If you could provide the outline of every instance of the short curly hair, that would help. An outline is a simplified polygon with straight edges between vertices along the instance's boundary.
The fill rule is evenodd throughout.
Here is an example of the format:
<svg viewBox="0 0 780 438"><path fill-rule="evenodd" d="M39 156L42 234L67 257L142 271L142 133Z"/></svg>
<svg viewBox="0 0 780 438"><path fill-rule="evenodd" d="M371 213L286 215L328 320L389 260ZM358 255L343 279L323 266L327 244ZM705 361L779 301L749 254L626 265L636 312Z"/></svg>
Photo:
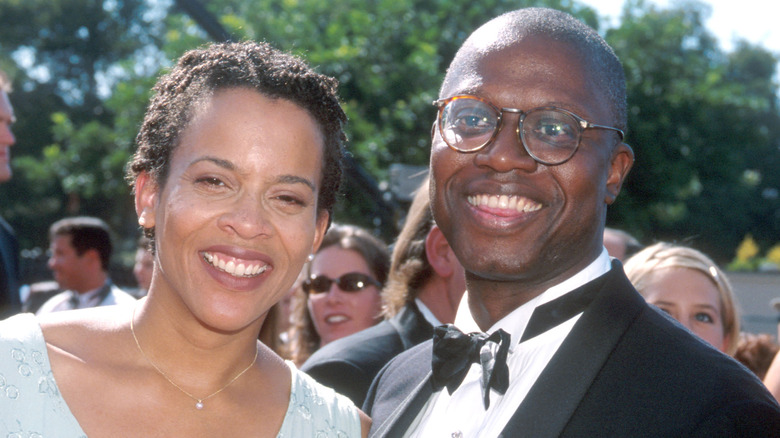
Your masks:
<svg viewBox="0 0 780 438"><path fill-rule="evenodd" d="M217 43L186 52L169 72L161 77L153 89L154 93L136 139L137 149L127 168L127 179L133 189L139 173L146 172L162 187L166 183L172 154L189 124L199 103L219 90L241 88L254 90L270 98L287 100L306 110L320 126L324 140L323 175L318 197L318 210L328 212L331 217L342 176L344 147L346 140L344 125L347 119L337 96L337 79L317 73L300 58L280 51L266 43L247 41L238 43Z"/></svg>

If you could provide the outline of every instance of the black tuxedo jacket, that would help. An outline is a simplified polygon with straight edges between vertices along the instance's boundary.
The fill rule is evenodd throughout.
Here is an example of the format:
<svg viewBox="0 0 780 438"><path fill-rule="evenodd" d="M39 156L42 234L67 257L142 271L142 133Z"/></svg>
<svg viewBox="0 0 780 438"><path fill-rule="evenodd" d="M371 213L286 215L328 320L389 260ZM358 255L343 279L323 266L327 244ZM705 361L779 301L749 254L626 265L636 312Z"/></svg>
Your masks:
<svg viewBox="0 0 780 438"><path fill-rule="evenodd" d="M8 317L21 311L21 305L19 295L18 243L11 227L6 221L0 218L0 318Z"/></svg>
<svg viewBox="0 0 780 438"><path fill-rule="evenodd" d="M331 342L317 351L303 364L301 369L319 382L350 398L357 406L361 406L372 381L381 368L387 364L394 356L414 346L432 338L433 329L413 302L408 304L394 317L369 328L344 338Z"/></svg>
<svg viewBox="0 0 780 438"><path fill-rule="evenodd" d="M648 305L628 281L619 262L615 262L599 288L598 294L575 325L504 429L501 437L743 437L780 437L780 407L755 376L737 362L704 343L660 311ZM430 379L431 343L427 342L398 356L379 373L367 396L363 409L373 420L370 437L400 437L433 393Z"/></svg>

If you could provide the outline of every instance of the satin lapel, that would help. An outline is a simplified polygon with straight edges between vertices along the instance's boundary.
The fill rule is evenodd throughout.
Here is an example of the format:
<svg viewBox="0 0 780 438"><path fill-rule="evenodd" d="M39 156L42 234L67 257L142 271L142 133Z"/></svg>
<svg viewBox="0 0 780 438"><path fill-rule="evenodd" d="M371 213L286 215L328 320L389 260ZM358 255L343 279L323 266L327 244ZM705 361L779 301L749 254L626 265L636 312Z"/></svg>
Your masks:
<svg viewBox="0 0 780 438"><path fill-rule="evenodd" d="M518 436L540 437L558 437L561 433L601 368L625 332L644 306L644 301L635 291L623 272L620 262L614 262L598 295L574 326L571 332L532 387L524 400L503 431L501 436L506 438Z"/></svg>
<svg viewBox="0 0 780 438"><path fill-rule="evenodd" d="M431 378L432 372L429 371L425 377L408 395L405 399L401 401L397 407L376 431L372 431L370 437L399 437L403 435L423 408L433 393Z"/></svg>
<svg viewBox="0 0 780 438"><path fill-rule="evenodd" d="M374 421L369 437L400 437L405 432L429 399L433 392L431 380L432 341L427 341L401 354L388 363L375 379L363 410L372 417Z"/></svg>

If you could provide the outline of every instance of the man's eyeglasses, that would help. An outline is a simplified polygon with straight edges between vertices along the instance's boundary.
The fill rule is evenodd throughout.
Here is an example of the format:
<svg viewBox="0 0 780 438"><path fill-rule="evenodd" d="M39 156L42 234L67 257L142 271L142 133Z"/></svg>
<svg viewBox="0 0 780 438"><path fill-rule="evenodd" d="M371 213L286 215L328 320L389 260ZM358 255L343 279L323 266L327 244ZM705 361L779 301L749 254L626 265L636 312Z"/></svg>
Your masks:
<svg viewBox="0 0 780 438"><path fill-rule="evenodd" d="M437 121L441 137L449 147L459 152L468 153L478 151L492 142L498 134L502 125L503 114L507 112L520 114L519 123L516 129L519 141L530 156L538 162L547 165L555 165L564 163L572 157L579 146L582 134L585 129L605 129L617 132L623 141L624 132L617 128L590 123L572 112L554 107L542 107L532 109L526 112L515 108L500 108L481 98L469 95L460 95L444 99L437 100L432 103L439 108Z"/></svg>
<svg viewBox="0 0 780 438"><path fill-rule="evenodd" d="M339 288L345 292L357 292L371 285L381 288L381 283L366 274L356 272L352 272L343 275L335 279L332 279L324 275L313 275L304 281L302 285L303 290L309 294L316 294L328 292L332 284L336 283Z"/></svg>

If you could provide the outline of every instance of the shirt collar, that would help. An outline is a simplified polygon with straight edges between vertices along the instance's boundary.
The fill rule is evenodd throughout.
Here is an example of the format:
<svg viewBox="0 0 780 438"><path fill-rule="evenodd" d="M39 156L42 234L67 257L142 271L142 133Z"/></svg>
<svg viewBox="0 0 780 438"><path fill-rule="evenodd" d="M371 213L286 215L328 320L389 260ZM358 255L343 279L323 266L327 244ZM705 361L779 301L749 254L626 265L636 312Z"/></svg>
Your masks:
<svg viewBox="0 0 780 438"><path fill-rule="evenodd" d="M529 321L534 309L538 306L557 298L599 277L611 269L611 261L606 249L602 247L602 252L596 259L583 269L569 278L551 287L541 294L520 306L493 325L486 333L492 333L500 328L509 333L514 340L519 340ZM454 325L465 333L477 332L481 331L472 316L468 304L468 290L461 299L456 315Z"/></svg>
<svg viewBox="0 0 780 438"><path fill-rule="evenodd" d="M443 324L436 317L433 313L419 298L415 298L415 303L423 316L426 320L428 322L434 327L436 327Z"/></svg>

